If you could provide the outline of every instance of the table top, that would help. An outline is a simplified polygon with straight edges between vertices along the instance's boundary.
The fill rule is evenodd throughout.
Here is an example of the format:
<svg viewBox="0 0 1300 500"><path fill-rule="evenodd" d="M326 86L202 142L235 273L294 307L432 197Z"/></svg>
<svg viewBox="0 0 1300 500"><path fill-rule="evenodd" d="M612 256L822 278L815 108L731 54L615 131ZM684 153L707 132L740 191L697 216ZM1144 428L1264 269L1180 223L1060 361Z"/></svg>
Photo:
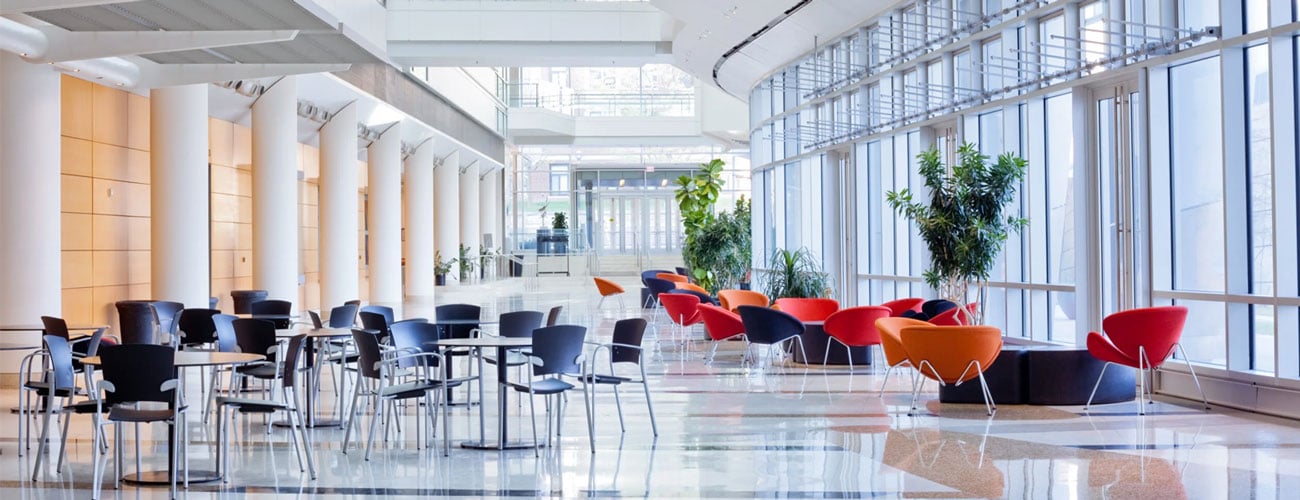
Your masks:
<svg viewBox="0 0 1300 500"><path fill-rule="evenodd" d="M0 327L0 332L42 331L44 330L43 325L4 325ZM109 325L70 325L66 328L70 331L92 331L102 329L108 329Z"/></svg>
<svg viewBox="0 0 1300 500"><path fill-rule="evenodd" d="M234 315L240 319L296 319L299 315L287 314L262 314L240 313Z"/></svg>
<svg viewBox="0 0 1300 500"><path fill-rule="evenodd" d="M530 347L533 343L533 339L529 337L510 337L488 336L479 336L481 337L467 338L441 339L436 341L436 345L444 347Z"/></svg>
<svg viewBox="0 0 1300 500"><path fill-rule="evenodd" d="M309 338L334 338L347 337L351 335L351 329L345 328L328 328L316 329L305 327L286 329L276 329L276 336L282 338L292 337L300 334L305 335Z"/></svg>
<svg viewBox="0 0 1300 500"><path fill-rule="evenodd" d="M214 366L223 365L238 365L263 360L265 356L249 353L242 353L195 351L176 351L175 356L175 366L180 367ZM80 359L82 364L96 366L101 364L100 356L92 356Z"/></svg>

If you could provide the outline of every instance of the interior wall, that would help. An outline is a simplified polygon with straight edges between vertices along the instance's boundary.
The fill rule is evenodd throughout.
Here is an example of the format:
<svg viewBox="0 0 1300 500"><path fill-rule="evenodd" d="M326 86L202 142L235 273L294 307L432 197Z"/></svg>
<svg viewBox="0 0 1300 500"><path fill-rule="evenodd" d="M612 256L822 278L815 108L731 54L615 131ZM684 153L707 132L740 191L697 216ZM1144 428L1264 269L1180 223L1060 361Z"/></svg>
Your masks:
<svg viewBox="0 0 1300 500"><path fill-rule="evenodd" d="M230 296L230 290L248 289L252 287L252 190L251 167L251 129L218 119L209 119L209 146L210 180L211 295L219 299L219 309L233 311L233 302Z"/></svg>
<svg viewBox="0 0 1300 500"><path fill-rule="evenodd" d="M62 274L62 315L72 324L117 324L113 302L132 298L148 298L150 294L150 205L149 106L147 98L64 75L62 83Z"/></svg>

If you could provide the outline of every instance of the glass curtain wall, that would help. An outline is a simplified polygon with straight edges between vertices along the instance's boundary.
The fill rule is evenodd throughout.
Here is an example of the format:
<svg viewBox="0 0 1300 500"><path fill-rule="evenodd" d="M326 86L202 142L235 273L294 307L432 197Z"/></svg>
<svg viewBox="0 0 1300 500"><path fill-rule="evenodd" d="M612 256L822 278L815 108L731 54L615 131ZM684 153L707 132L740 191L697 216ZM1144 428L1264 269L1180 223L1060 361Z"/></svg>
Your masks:
<svg viewBox="0 0 1300 500"><path fill-rule="evenodd" d="M920 280L929 258L914 225L895 214L884 198L890 190L923 188L916 176L916 154L951 137L976 144L984 154L1017 153L1028 161L1028 171L1010 206L1010 213L1030 219L1023 233L1007 239L984 301L988 321L1010 335L1063 343L1078 343L1119 307L1178 304L1191 310L1182 341L1191 360L1216 375L1291 386L1300 376L1300 243L1297 239L1298 129L1297 55L1300 49L1294 2L1179 0L1167 2L1037 2L952 0L954 19L937 21L919 14L915 3L904 4L851 30L861 77L828 79L811 58L781 69L751 89L751 151L755 173L756 238L766 255L776 248L814 245L823 228L820 210L810 210L808 200L819 195L814 173L828 150L852 152L851 197L840 205L855 212L849 256L856 259L857 279L851 286L858 304L875 304L902 296L935 296ZM827 125L826 108L834 110L841 99L850 103L849 131ZM977 21L1000 29L961 31L963 15ZM941 85L950 76L955 88Z"/></svg>

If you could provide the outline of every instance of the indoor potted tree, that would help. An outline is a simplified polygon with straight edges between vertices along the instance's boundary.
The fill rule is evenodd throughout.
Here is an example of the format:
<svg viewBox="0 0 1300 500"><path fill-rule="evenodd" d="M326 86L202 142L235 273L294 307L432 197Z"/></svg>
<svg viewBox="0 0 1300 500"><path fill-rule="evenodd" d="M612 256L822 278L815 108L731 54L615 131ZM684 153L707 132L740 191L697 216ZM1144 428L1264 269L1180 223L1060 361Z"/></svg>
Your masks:
<svg viewBox="0 0 1300 500"><path fill-rule="evenodd" d="M975 285L980 308L975 318L965 318L963 322L982 323L983 298L988 279L1010 231L1019 231L1028 223L1027 219L1007 214L1006 207L1014 198L1016 186L1021 182L1026 170L1025 160L1011 153L1003 153L993 163L970 142L958 148L956 165L943 166L937 149L932 148L918 155L919 171L929 192L929 203L914 201L914 194L907 189L887 193L888 204L899 213L917 224L920 235L929 249L931 262L924 274L926 283L938 291L940 297L961 304L971 303L971 285Z"/></svg>
<svg viewBox="0 0 1300 500"><path fill-rule="evenodd" d="M462 283L468 282L471 278L472 274L476 267L476 258L470 255L470 247L460 243L459 248L459 257L455 260L459 265L459 278Z"/></svg>
<svg viewBox="0 0 1300 500"><path fill-rule="evenodd" d="M818 261L806 247L794 251L779 249L775 252L769 262L769 269L763 273L764 283L764 294L773 299L782 298L813 298L828 297L830 290L829 276L822 269Z"/></svg>
<svg viewBox="0 0 1300 500"><path fill-rule="evenodd" d="M451 270L452 267L456 262L455 258L449 261L443 260L440 251L435 251L435 286L446 286L446 276Z"/></svg>

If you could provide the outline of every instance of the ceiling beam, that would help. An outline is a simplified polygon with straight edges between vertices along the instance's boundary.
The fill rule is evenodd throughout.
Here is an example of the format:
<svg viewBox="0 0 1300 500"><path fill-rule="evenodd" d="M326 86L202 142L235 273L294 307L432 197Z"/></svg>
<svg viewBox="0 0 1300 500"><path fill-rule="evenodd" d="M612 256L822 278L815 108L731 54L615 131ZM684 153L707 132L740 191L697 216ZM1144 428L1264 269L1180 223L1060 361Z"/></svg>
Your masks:
<svg viewBox="0 0 1300 500"><path fill-rule="evenodd" d="M243 30L221 31L142 31L120 32L73 32L49 27L42 30L48 41L48 46L44 53L28 55L27 60L34 62L55 62L180 51L290 41L299 33L295 30Z"/></svg>
<svg viewBox="0 0 1300 500"><path fill-rule="evenodd" d="M351 64L166 64L140 63L140 79L129 86L135 88L152 88L232 80L254 79L288 75L337 72L349 70Z"/></svg>
<svg viewBox="0 0 1300 500"><path fill-rule="evenodd" d="M21 13L52 10L125 3L127 0L5 0L0 6L0 15L17 14Z"/></svg>

